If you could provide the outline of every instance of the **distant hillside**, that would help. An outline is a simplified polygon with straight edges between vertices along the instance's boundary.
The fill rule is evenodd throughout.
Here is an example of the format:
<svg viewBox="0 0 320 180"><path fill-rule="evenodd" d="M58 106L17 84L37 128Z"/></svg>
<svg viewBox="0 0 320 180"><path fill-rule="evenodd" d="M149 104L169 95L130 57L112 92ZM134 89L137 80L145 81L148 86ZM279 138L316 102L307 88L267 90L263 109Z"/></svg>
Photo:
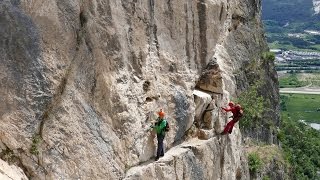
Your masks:
<svg viewBox="0 0 320 180"><path fill-rule="evenodd" d="M319 19L319 15L315 15L315 12L312 0L262 0L263 20L271 20L276 21L284 25L288 22L305 21L313 21L317 19Z"/></svg>
<svg viewBox="0 0 320 180"><path fill-rule="evenodd" d="M278 48L286 50L320 51L320 23L319 6L320 0L262 0L262 17L267 35L267 40L270 48Z"/></svg>

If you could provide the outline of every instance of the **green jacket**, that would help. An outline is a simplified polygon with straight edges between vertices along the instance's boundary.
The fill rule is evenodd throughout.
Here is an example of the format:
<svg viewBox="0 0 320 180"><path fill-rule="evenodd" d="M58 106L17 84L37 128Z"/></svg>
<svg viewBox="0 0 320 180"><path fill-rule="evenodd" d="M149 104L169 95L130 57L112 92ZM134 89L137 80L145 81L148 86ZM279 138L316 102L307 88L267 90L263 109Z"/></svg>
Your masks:
<svg viewBox="0 0 320 180"><path fill-rule="evenodd" d="M165 135L165 128L167 123L166 119L162 119L162 120L158 118L158 120L156 124L153 128L155 129L157 134Z"/></svg>

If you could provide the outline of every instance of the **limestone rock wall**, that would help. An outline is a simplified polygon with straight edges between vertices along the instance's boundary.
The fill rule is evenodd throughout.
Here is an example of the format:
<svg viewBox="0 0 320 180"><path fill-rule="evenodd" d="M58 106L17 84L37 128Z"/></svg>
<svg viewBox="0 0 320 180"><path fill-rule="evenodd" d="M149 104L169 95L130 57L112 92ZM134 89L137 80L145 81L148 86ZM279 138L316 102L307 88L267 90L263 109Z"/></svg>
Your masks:
<svg viewBox="0 0 320 180"><path fill-rule="evenodd" d="M265 46L260 21L260 0L239 1L235 0L170 0L166 1L140 0L2 0L0 4L0 74L1 121L0 126L1 156L3 160L10 151L10 161L21 167L30 179L102 179L145 178L143 173L148 173L148 179L155 179L161 175L164 179L178 178L187 179L245 179L249 177L241 142L241 135L237 125L232 135L223 137L217 136L227 121L227 115L220 112L219 108L225 105L231 97L236 95L236 84L234 72L240 69L248 59L260 53ZM165 110L171 129L166 138L166 148L171 150L160 162L165 161L165 166L148 161L154 157L155 145L154 135L148 128L160 108ZM198 100L205 98L194 93L195 88L203 92L210 101ZM201 128L191 132L197 121ZM147 168L149 172L140 172L139 168ZM138 167L145 162L146 167Z"/></svg>
<svg viewBox="0 0 320 180"><path fill-rule="evenodd" d="M26 175L24 174L23 170L18 167L14 165L10 165L6 162L2 160L0 160L0 179L3 180L26 180L28 179Z"/></svg>

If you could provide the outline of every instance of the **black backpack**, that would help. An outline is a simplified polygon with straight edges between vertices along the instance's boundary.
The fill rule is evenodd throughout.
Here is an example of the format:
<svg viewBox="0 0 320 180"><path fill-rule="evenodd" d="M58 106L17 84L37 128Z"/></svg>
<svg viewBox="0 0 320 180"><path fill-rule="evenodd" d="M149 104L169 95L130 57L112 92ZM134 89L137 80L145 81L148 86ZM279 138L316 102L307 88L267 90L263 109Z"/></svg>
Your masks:
<svg viewBox="0 0 320 180"><path fill-rule="evenodd" d="M239 112L239 117L242 117L244 114L243 110L241 108Z"/></svg>
<svg viewBox="0 0 320 180"><path fill-rule="evenodd" d="M167 133L170 129L170 127L168 121L166 119L166 125L165 130Z"/></svg>

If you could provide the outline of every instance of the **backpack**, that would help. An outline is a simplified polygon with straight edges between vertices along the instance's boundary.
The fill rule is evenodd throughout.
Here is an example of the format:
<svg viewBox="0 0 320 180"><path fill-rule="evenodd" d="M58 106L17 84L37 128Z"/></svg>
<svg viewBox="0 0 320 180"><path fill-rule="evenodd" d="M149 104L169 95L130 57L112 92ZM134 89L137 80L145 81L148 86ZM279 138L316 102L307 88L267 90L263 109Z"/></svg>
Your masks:
<svg viewBox="0 0 320 180"><path fill-rule="evenodd" d="M241 108L238 113L238 117L242 117L244 114L243 110Z"/></svg>
<svg viewBox="0 0 320 180"><path fill-rule="evenodd" d="M166 125L165 130L167 133L170 129L170 127L168 121L166 121Z"/></svg>

